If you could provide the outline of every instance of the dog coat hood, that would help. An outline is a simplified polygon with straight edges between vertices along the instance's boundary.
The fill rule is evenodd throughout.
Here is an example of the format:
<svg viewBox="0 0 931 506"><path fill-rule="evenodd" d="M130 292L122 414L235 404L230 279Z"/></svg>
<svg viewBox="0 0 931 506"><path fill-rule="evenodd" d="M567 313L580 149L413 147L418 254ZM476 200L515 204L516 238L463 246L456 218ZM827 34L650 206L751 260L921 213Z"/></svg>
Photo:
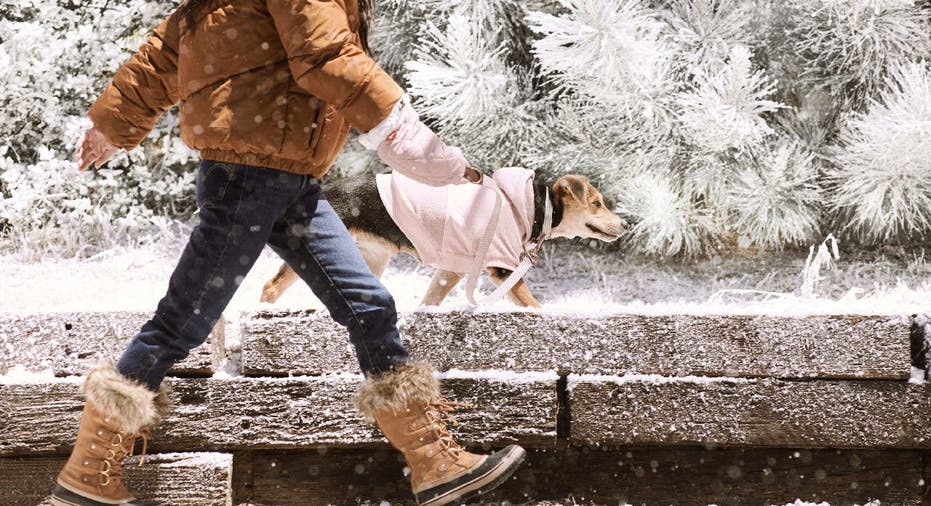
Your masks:
<svg viewBox="0 0 931 506"><path fill-rule="evenodd" d="M394 172L375 176L379 194L390 216L416 248L421 263L457 273L468 273L476 260L481 239L491 221L496 199L496 190L490 187L468 183L438 187L431 187ZM499 221L484 261L485 267L496 267L513 270L520 264L521 255L531 238L534 213L533 171L521 168L511 167L497 170L492 177L502 201Z"/></svg>

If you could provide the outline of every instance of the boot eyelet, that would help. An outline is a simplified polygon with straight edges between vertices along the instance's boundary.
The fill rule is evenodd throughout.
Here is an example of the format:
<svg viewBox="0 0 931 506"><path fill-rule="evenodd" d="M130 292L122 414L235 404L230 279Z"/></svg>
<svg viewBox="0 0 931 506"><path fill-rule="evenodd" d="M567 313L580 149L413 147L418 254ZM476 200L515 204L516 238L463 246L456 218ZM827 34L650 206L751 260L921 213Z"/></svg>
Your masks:
<svg viewBox="0 0 931 506"><path fill-rule="evenodd" d="M102 436L103 435L103 431L101 430L99 430L95 433L99 436Z"/></svg>
<svg viewBox="0 0 931 506"><path fill-rule="evenodd" d="M91 449L96 449L97 447L97 445L92 443L90 446Z"/></svg>
<svg viewBox="0 0 931 506"><path fill-rule="evenodd" d="M88 481L88 480L87 476L82 476L81 479L83 483L87 483Z"/></svg>
<svg viewBox="0 0 931 506"><path fill-rule="evenodd" d="M88 460L84 460L83 463L85 466L89 466L90 465L90 461Z"/></svg>

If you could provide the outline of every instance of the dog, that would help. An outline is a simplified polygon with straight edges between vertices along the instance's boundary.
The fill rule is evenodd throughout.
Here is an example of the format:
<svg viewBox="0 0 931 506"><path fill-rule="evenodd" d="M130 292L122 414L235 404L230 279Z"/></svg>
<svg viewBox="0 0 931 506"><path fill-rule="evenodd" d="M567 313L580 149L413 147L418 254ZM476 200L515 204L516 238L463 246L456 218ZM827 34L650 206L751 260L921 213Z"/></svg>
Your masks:
<svg viewBox="0 0 931 506"><path fill-rule="evenodd" d="M556 238L591 238L610 243L620 238L628 224L621 217L610 211L601 194L583 175L563 175L550 184L532 179L532 230L530 237L542 240ZM424 263L414 243L394 220L384 202L375 177L364 175L324 181L323 189L324 194L348 229L369 268L377 277L381 277L392 257L400 253L407 253ZM438 267L421 302L423 306L438 306L465 275L460 273ZM265 284L261 296L261 302L274 303L299 277L285 262L276 275ZM518 306L537 308L542 307L521 278L508 292L509 298ZM493 283L500 286L511 274L512 270L497 266L488 266L487 270ZM549 236L541 237L546 209L547 194L551 203L552 227Z"/></svg>

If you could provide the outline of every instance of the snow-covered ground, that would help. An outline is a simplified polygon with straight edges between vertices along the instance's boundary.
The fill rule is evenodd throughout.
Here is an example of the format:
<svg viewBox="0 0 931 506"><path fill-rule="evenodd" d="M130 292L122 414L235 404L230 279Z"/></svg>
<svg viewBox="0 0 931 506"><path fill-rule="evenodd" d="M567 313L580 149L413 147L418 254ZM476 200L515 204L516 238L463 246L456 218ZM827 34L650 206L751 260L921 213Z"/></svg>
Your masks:
<svg viewBox="0 0 931 506"><path fill-rule="evenodd" d="M795 251L749 257L715 258L695 263L656 262L639 258L628 258L618 252L600 252L581 244L557 243L545 247L541 263L528 274L528 284L547 312L591 314L616 313L664 314L677 313L702 314L777 314L792 315L849 313L866 314L901 314L931 311L931 261L925 258L926 249L844 253L820 270L817 282L805 284L804 273L808 251ZM164 291L183 242L177 238L169 247L112 250L89 260L51 260L38 263L23 263L10 256L0 258L0 278L4 284L0 296L0 311L24 312L59 311L153 310ZM281 261L267 249L231 301L228 311L274 308L303 309L322 306L303 283L296 284L273 306L258 302L263 284L276 273ZM413 259L402 254L394 259L383 279L403 312L417 309L433 269L419 266ZM461 283L439 310L460 309L467 306ZM516 306L505 300L486 310L517 310Z"/></svg>

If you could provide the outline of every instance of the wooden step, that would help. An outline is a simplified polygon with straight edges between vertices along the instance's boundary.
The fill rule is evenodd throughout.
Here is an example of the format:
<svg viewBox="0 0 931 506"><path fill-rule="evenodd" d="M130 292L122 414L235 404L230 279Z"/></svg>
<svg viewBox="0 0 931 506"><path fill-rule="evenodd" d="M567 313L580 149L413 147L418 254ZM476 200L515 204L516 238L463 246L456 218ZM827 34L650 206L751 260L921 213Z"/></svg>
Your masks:
<svg viewBox="0 0 931 506"><path fill-rule="evenodd" d="M233 502L233 455L221 453L147 454L143 465L138 467L138 457L128 457L124 472L128 488L140 498L177 506L231 506ZM31 457L27 458L0 458L0 490L3 494L2 504L12 506L31 506L50 504L45 501L54 486L56 477L65 462L65 457Z"/></svg>
<svg viewBox="0 0 931 506"><path fill-rule="evenodd" d="M17 366L29 371L51 370L56 376L81 375L100 360L118 358L132 338L151 317L151 313L125 312L89 312L85 313L0 313L0 351L0 376ZM223 350L223 325L219 324L204 345L192 351L189 357L173 366L170 374L204 376L213 374Z"/></svg>
<svg viewBox="0 0 931 506"><path fill-rule="evenodd" d="M571 411L570 442L576 445L703 445L769 447L930 449L931 444L931 386L889 381L820 381L726 380L710 381L706 378L677 378L570 376L568 382Z"/></svg>
<svg viewBox="0 0 931 506"><path fill-rule="evenodd" d="M205 379L169 378L175 410L156 430L150 444L154 451L194 451L206 448L218 450L253 449L290 449L381 444L387 442L377 429L363 422L355 409L353 398L362 379L361 375L337 375L321 377ZM502 445L515 442L534 447L555 446L558 401L555 374L464 374L448 374L441 385L450 398L474 405L455 414L461 424L450 428L459 439L470 444ZM0 455L27 455L37 453L67 453L73 443L83 402L78 392L79 379L72 378L49 383L0 385L0 426L5 427L0 443Z"/></svg>
<svg viewBox="0 0 931 506"><path fill-rule="evenodd" d="M431 362L441 369L533 371L557 371L581 374L643 374L748 377L847 379L908 379L910 372L910 320L906 317L825 316L799 317L745 316L659 316L621 315L598 318L547 315L527 312L503 313L443 313L408 313L400 319L401 333L415 358ZM262 312L243 315L241 327L243 374L254 376L279 376L356 371L357 361L345 330L324 314L312 311L296 312Z"/></svg>
<svg viewBox="0 0 931 506"><path fill-rule="evenodd" d="M605 450L589 448L531 450L525 462L512 479L480 502L484 504L571 505L665 504L707 506L785 505L799 499L816 503L825 502L835 505L866 504L869 499L879 499L881 504L921 505L926 495L924 482L926 451L873 451L782 449L627 448ZM394 450L333 450L325 452L277 452L240 455L236 463L243 466L244 481L237 484L242 502L257 505L379 504L382 500L395 506L415 504L403 464Z"/></svg>

